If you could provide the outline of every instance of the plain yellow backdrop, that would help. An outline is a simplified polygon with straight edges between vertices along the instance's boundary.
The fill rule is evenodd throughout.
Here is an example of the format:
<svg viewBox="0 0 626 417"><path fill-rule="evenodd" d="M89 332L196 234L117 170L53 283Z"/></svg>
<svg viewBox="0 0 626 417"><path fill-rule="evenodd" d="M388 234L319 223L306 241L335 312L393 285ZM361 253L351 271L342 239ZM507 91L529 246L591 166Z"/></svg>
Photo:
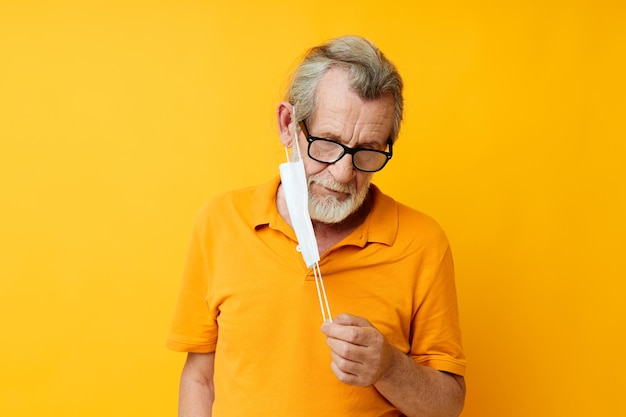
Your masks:
<svg viewBox="0 0 626 417"><path fill-rule="evenodd" d="M626 6L622 0L436 1L172 1L0 1L0 416L175 416L178 377L184 356L165 350L164 343L175 301L194 214L204 201L223 190L254 184L276 175L285 154L278 141L274 112L292 68L306 48L340 34L359 34L374 40L398 66L406 82L406 117L393 161L374 180L394 197L439 219L454 247L464 340L469 361L467 402L463 417L624 416L623 386L626 320L625 215L626 118L625 85Z"/></svg>

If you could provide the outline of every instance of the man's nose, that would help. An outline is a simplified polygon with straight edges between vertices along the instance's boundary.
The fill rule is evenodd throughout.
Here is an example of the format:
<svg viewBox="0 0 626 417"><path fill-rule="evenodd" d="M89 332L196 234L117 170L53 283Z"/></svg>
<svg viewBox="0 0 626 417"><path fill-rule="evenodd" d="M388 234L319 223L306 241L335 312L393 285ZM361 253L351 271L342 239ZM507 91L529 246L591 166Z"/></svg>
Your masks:
<svg viewBox="0 0 626 417"><path fill-rule="evenodd" d="M349 154L345 154L340 160L334 163L329 165L329 169L334 179L338 182L343 183L347 183L351 181L354 177L356 173L356 169L354 167L352 158L354 157Z"/></svg>

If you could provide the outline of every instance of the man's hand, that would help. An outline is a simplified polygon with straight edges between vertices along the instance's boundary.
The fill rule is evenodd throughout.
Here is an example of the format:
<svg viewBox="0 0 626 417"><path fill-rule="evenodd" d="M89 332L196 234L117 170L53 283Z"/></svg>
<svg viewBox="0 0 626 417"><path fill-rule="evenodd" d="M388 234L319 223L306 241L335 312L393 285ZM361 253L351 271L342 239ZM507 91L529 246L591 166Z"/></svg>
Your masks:
<svg viewBox="0 0 626 417"><path fill-rule="evenodd" d="M361 386L375 385L377 391L406 416L453 417L458 417L463 407L465 392L464 377L443 372L415 363L410 357L391 345L383 334L364 318L346 314L342 314L329 323L322 324L322 331L327 337L327 343L330 347L332 360L331 368L339 380L347 384Z"/></svg>
<svg viewBox="0 0 626 417"><path fill-rule="evenodd" d="M327 343L331 350L332 363L331 368L339 380L347 384L361 386L373 385L388 371L391 366L393 358L392 348L383 334L374 327L366 318L343 314L335 318L332 323L323 323L321 330L327 337Z"/></svg>

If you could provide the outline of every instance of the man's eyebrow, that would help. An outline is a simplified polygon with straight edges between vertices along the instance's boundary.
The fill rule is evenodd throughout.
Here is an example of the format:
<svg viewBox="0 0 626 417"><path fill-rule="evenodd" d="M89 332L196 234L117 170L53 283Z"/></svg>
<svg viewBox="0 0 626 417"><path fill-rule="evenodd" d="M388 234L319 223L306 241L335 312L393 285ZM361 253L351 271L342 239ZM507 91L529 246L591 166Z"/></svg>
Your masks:
<svg viewBox="0 0 626 417"><path fill-rule="evenodd" d="M343 140L333 138L331 137L321 137L319 138L331 140L337 142L354 149L363 149L380 150L381 146L381 144L375 141L369 141L362 143L357 144L359 145L354 146L350 146L342 141ZM388 141L386 140L384 144L382 146L383 151L387 146Z"/></svg>
<svg viewBox="0 0 626 417"><path fill-rule="evenodd" d="M382 145L376 140L369 140L365 142L352 148L360 148L376 150L385 149L388 145L389 138L386 138ZM334 141L342 144L348 146L338 135L330 132L326 132L322 134L315 134L308 130L310 136L314 138L323 139Z"/></svg>
<svg viewBox="0 0 626 417"><path fill-rule="evenodd" d="M311 136L323 139L328 139L336 141L340 141L341 138L336 134L328 132L320 134L314 134L309 131L309 132L311 135Z"/></svg>

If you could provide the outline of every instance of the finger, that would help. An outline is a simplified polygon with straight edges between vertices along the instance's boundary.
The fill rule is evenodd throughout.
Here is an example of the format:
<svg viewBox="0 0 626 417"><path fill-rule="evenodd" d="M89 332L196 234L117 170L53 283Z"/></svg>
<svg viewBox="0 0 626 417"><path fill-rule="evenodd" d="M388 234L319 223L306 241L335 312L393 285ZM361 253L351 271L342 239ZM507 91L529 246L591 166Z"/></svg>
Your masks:
<svg viewBox="0 0 626 417"><path fill-rule="evenodd" d="M325 323L322 327L322 331L329 339L336 339L340 341L359 346L367 346L367 332L361 327L331 323Z"/></svg>
<svg viewBox="0 0 626 417"><path fill-rule="evenodd" d="M331 353L351 361L358 362L362 362L365 355L366 347L357 345L340 339L329 337L327 339L327 344L331 351Z"/></svg>
<svg viewBox="0 0 626 417"><path fill-rule="evenodd" d="M334 351L331 351L331 355L332 363L335 363L338 368L344 372L356 375L363 366L363 363L353 359L345 357Z"/></svg>
<svg viewBox="0 0 626 417"><path fill-rule="evenodd" d="M358 383L359 377L353 374L345 372L341 369L333 362L331 364L331 369L334 374L338 380L346 384L353 385L362 385Z"/></svg>
<svg viewBox="0 0 626 417"><path fill-rule="evenodd" d="M374 328L372 324L366 319L362 317L343 313L339 315L331 322L325 322L322 326L322 332L328 336L338 338L352 343L363 344L363 336L359 329Z"/></svg>
<svg viewBox="0 0 626 417"><path fill-rule="evenodd" d="M344 313L337 316L333 321L333 323L347 326L368 327L372 326L368 320L363 317L353 315Z"/></svg>
<svg viewBox="0 0 626 417"><path fill-rule="evenodd" d="M347 384L362 386L371 385L372 381L371 374L365 366L361 363L350 361L333 354L331 354L332 356L331 368L333 372L339 380Z"/></svg>

